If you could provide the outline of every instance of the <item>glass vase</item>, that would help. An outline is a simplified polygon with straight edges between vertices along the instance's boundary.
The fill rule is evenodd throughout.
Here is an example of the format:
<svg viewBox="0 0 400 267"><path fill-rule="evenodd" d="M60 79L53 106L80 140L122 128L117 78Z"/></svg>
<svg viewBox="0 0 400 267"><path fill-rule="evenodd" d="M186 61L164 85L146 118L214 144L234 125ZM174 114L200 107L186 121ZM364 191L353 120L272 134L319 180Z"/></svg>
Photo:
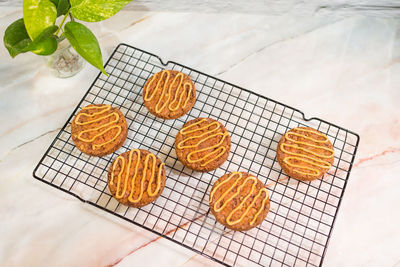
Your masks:
<svg viewBox="0 0 400 267"><path fill-rule="evenodd" d="M66 78L71 77L75 75L82 70L85 65L85 60L76 52L67 39L64 39L58 43L58 47L56 51L52 54L46 57L47 65L50 71L55 77L62 78Z"/></svg>

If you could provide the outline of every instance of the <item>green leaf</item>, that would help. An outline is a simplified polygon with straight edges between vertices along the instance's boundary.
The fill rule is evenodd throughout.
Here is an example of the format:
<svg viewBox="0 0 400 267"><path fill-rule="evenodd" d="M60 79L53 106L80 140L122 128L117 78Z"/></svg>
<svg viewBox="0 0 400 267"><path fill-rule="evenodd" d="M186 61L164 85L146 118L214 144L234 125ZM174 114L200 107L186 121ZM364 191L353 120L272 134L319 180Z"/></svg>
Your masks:
<svg viewBox="0 0 400 267"><path fill-rule="evenodd" d="M27 51L31 51L36 54L39 55L49 55L55 52L57 48L58 44L57 40L55 35L52 34L58 29L58 27L54 25L47 28L27 47Z"/></svg>
<svg viewBox="0 0 400 267"><path fill-rule="evenodd" d="M54 4L49 0L23 0L23 13L25 26L28 34L31 40L34 40L43 30L52 25L54 25L57 15L57 10Z"/></svg>
<svg viewBox="0 0 400 267"><path fill-rule="evenodd" d="M106 75L108 76L103 66L102 56L99 44L95 36L87 27L80 23L71 21L65 24L64 29L64 34L67 38L74 49L87 61L94 66L100 70Z"/></svg>
<svg viewBox="0 0 400 267"><path fill-rule="evenodd" d="M19 54L31 51L39 55L48 55L53 53L57 48L57 42L56 37L52 34L58 29L54 25L47 28L33 41L29 37L25 27L23 19L19 19L11 24L5 31L4 39L4 44L12 58Z"/></svg>
<svg viewBox="0 0 400 267"><path fill-rule="evenodd" d="M104 20L111 17L121 10L121 9L132 0L71 0L71 11L73 16L78 19L84 21L91 22L95 22L99 21Z"/></svg>
<svg viewBox="0 0 400 267"><path fill-rule="evenodd" d="M57 17L67 14L68 10L69 10L70 6L69 0L49 0L56 6L57 10Z"/></svg>
<svg viewBox="0 0 400 267"><path fill-rule="evenodd" d="M57 7L57 16L63 15L67 14L67 13L71 6L70 7L70 3L69 0L60 0Z"/></svg>
<svg viewBox="0 0 400 267"><path fill-rule="evenodd" d="M9 52L10 56L14 58L17 55L32 42L29 37L27 31L26 31L23 19L21 18L9 25L5 32L3 40L5 46Z"/></svg>

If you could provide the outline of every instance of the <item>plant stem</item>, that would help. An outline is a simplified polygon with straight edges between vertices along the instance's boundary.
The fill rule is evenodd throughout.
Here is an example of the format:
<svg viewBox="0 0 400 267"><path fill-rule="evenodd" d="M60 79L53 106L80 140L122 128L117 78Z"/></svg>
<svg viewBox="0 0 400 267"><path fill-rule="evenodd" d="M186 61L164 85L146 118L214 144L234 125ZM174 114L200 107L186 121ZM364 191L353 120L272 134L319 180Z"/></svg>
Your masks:
<svg viewBox="0 0 400 267"><path fill-rule="evenodd" d="M60 25L57 30L55 34L56 36L58 34L61 29L61 28L63 25L70 12L70 10L68 10L68 11L64 16L63 20L61 21Z"/></svg>

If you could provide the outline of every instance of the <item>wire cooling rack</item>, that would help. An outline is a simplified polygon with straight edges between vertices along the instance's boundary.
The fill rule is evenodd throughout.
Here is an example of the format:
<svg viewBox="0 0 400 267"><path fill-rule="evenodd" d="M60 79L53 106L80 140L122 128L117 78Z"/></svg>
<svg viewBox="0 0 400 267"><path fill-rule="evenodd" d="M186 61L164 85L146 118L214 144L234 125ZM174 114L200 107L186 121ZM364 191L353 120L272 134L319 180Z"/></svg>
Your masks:
<svg viewBox="0 0 400 267"><path fill-rule="evenodd" d="M306 119L301 111L216 78L175 62L164 62L157 56L125 44L121 44L114 50L105 67L110 76L99 74L85 95L34 170L34 177L90 204L155 233L224 265L247 266L254 265L271 266L321 266L334 223L354 160L359 140L358 134L317 118ZM231 231L217 222L209 211L209 193L214 182L225 173L238 170L252 173L267 185L270 194L271 208L265 221L258 227L246 232ZM107 171L112 161L118 154L134 148L146 149L154 153L166 163L166 186L161 196L153 203L141 208L129 208L118 203L111 195L107 186ZM310 126L326 134L335 147L334 165L323 178L312 182L303 182L285 177L276 159L276 147L283 133L296 126ZM231 134L231 153L228 160L217 170L207 173L193 172L178 161L173 147L176 134L186 121L198 117L211 117L223 123ZM129 127L128 137L122 148L110 155L103 157L89 157L75 148L70 135L70 126L74 115L83 107L95 103L106 103L119 108L125 116ZM149 77L165 68L177 70L189 75L194 82L197 92L197 100L193 108L187 115L175 120L164 120L156 118L147 111L142 100L142 88Z"/></svg>

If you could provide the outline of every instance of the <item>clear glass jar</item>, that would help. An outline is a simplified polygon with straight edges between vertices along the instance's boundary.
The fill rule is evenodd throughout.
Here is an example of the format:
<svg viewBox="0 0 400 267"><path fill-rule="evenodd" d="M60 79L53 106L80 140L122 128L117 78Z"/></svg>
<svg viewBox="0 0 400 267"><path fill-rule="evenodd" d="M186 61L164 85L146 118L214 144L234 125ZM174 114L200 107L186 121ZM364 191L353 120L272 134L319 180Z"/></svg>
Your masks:
<svg viewBox="0 0 400 267"><path fill-rule="evenodd" d="M71 45L67 39L63 39L58 43L58 47L56 51L52 54L46 57L48 67L51 73L55 76L59 78L66 78L71 77L77 74L81 70L82 70L85 65L86 61L73 49Z"/></svg>

